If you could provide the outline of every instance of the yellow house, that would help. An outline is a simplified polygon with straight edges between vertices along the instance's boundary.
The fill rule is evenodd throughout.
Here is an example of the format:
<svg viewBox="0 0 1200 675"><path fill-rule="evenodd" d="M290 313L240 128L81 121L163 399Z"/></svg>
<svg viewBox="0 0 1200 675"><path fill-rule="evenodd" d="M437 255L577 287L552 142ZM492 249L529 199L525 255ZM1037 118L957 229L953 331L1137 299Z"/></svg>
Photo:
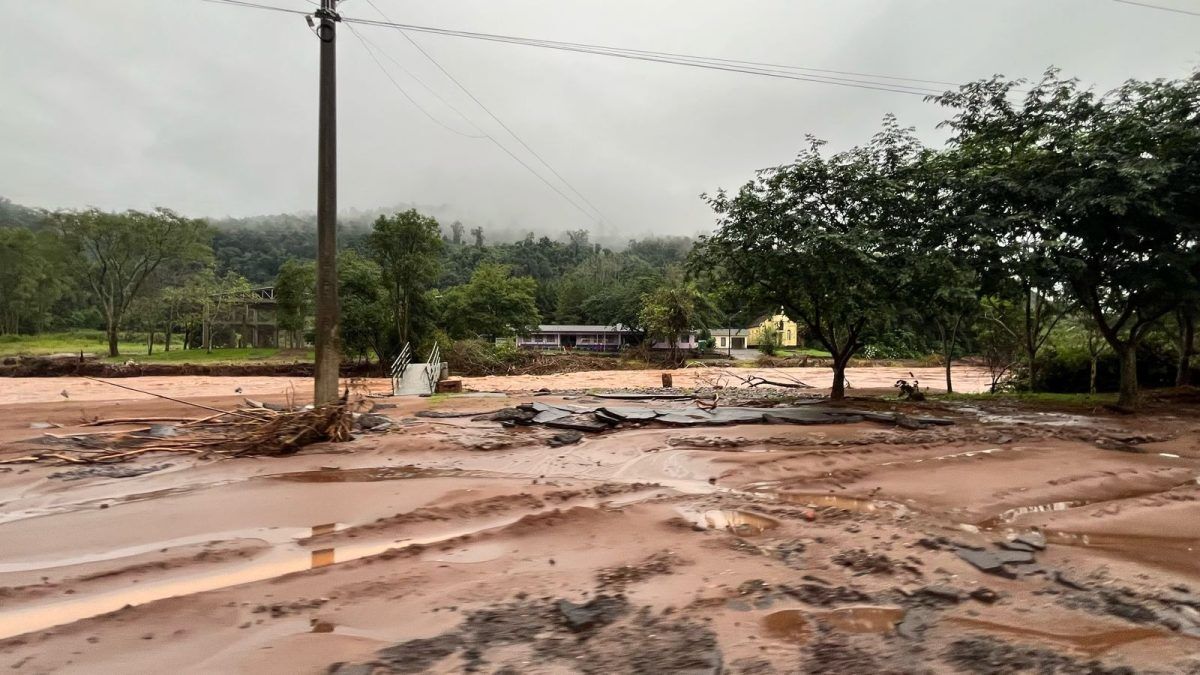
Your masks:
<svg viewBox="0 0 1200 675"><path fill-rule="evenodd" d="M780 337L780 346L786 348L795 348L800 345L801 331L799 325L784 314L782 308L774 314L761 317L749 328L747 344L751 347L755 347L760 344L763 330L769 327L774 327Z"/></svg>

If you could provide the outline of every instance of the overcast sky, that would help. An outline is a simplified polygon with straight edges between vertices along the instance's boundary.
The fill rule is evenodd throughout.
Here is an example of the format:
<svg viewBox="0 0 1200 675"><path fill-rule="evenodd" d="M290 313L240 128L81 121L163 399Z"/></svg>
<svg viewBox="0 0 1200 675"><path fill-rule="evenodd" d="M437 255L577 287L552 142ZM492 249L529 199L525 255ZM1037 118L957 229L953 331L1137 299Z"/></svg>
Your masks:
<svg viewBox="0 0 1200 675"><path fill-rule="evenodd" d="M340 207L367 209L407 202L436 206L474 224L562 229L585 227L606 235L691 234L711 228L712 216L697 195L720 187L737 188L757 169L788 162L811 133L840 148L867 140L885 113L892 112L931 143L942 143L935 126L942 111L914 96L422 34L412 37L603 212L612 232L583 215L487 140L464 138L430 121L390 83L359 41L342 25L338 33ZM318 41L298 16L191 0L1 0L9 10L8 30L0 45L0 195L31 206L121 209L167 206L194 216L236 216L314 210ZM556 0L372 0L393 21L473 31L955 82L1000 74L1036 78L1050 64L1103 90L1130 78L1181 77L1200 64L1200 18L1101 0ZM395 30L360 26L400 85L445 124L473 134L471 127L387 59L395 59L485 130L555 179ZM380 18L368 0L346 0L339 9L346 17ZM312 9L308 0L258 0L293 9ZM1152 0L1199 12L1200 0Z"/></svg>

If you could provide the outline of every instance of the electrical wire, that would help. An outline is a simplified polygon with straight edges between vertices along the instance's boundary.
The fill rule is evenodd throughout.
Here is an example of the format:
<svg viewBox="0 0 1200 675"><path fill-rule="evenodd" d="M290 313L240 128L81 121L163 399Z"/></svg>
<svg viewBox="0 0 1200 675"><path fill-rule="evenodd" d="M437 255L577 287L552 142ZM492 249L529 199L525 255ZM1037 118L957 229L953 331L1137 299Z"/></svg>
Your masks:
<svg viewBox="0 0 1200 675"><path fill-rule="evenodd" d="M945 93L942 89L896 83L818 75L809 75L781 70L779 66L763 67L753 67L737 64L750 62L710 59L706 57L683 55L674 56L667 52L653 52L595 45L526 38L504 35L452 30L433 27L357 18L343 17L344 22L440 35L608 56L627 59L662 63L793 80L812 82L922 96Z"/></svg>
<svg viewBox="0 0 1200 675"><path fill-rule="evenodd" d="M433 122L453 133L469 138L483 139L484 135L474 135L466 133L446 124L440 120L408 93L390 73L376 55L374 50L360 34L355 30L353 26L347 25L351 33L360 43L376 65L393 85L404 97Z"/></svg>
<svg viewBox="0 0 1200 675"><path fill-rule="evenodd" d="M1181 9L1145 3L1133 1L1134 0L1114 0L1114 2L1158 10L1183 14L1194 16L1200 16L1200 12Z"/></svg>
<svg viewBox="0 0 1200 675"><path fill-rule="evenodd" d="M529 153L534 157L564 185L585 204L592 209L602 223L606 223L607 219L601 210L597 207L519 135L490 109L453 75L448 71L418 43L404 31L400 30L401 35L441 72L521 145ZM372 0L365 0L369 5L386 20L391 20ZM499 143L492 137L493 142Z"/></svg>
<svg viewBox="0 0 1200 675"><path fill-rule="evenodd" d="M268 10L301 15L308 15L309 11L299 10L250 2L243 0L203 0L201 1L217 4L222 4Z"/></svg>
<svg viewBox="0 0 1200 675"><path fill-rule="evenodd" d="M351 23L448 36L594 54L619 58L662 63L832 85L921 96L941 94L943 90L928 87L900 84L906 82L960 86L955 83L931 80L802 67L743 60L696 56L657 51L626 49L598 45L526 38L496 34L461 31L387 21L342 17L342 23ZM207 2L305 15L309 12L241 0L201 0ZM834 73L875 79L864 80L823 75L804 75L805 71L815 73ZM1183 10L1176 10L1124 0L1114 1L1191 14Z"/></svg>
<svg viewBox="0 0 1200 675"><path fill-rule="evenodd" d="M479 132L479 136L471 136L475 138L484 138L486 134L464 113L452 103L448 101L419 77L384 49L359 32L347 26L358 39L390 61L406 75L413 80L432 96L460 117L469 125Z"/></svg>
<svg viewBox="0 0 1200 675"><path fill-rule="evenodd" d="M377 58L365 41L351 26L346 26L356 38L358 38L376 64L401 94L429 118L440 126L457 134L468 138L489 140L533 175L549 187L572 206L593 221L597 217L590 213L519 157L489 134L482 130L467 118L463 116L482 135L470 135L448 126L435 117L415 100L391 75ZM463 114L451 105L449 106L461 115Z"/></svg>

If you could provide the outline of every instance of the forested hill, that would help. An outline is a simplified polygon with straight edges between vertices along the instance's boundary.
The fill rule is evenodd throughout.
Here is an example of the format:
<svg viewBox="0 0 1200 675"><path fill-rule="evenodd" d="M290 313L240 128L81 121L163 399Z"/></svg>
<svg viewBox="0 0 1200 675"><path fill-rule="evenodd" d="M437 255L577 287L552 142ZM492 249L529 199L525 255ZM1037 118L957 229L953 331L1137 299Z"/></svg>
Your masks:
<svg viewBox="0 0 1200 675"><path fill-rule="evenodd" d="M516 272L546 281L578 263L581 243L594 251L620 252L627 249L631 242L619 235L579 231L569 232L542 232L516 226L477 225L444 218L454 211L448 207L426 207L401 204L392 209L346 210L339 217L339 248L365 252L365 240L376 218L414 208L424 214L438 218L443 239L475 249L487 248L487 254L469 251L463 255L469 260L447 260L446 285L464 282L475 265L482 260L512 264ZM285 260L313 260L316 243L316 223L314 213L292 213L233 218L206 218L213 229L212 246L216 272L220 275L232 272L257 285L273 284ZM692 244L689 236L645 239L639 246L639 258L660 269L681 262ZM41 210L21 205L0 196L0 227L21 227L37 230L43 225ZM570 249L570 254L559 251L559 247Z"/></svg>

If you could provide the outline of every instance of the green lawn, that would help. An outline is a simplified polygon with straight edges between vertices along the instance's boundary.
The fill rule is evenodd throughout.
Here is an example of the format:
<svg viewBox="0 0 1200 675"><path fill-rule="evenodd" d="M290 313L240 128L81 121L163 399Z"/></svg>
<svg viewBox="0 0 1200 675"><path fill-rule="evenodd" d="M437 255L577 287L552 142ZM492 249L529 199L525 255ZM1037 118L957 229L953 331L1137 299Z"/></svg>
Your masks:
<svg viewBox="0 0 1200 675"><path fill-rule="evenodd" d="M107 354L107 340L103 331L93 331L79 330L62 333L50 333L35 335L8 335L0 336L0 356L37 355L84 352L99 355ZM133 353L140 351L145 352L145 344L137 342L119 342L119 348L124 353Z"/></svg>
<svg viewBox="0 0 1200 675"><path fill-rule="evenodd" d="M0 357L60 354L77 354L81 351L116 362L135 361L141 363L225 363L314 361L313 350L282 350L275 348L213 349L211 353L199 349L181 350L177 338L171 352L163 351L162 336L157 336L153 355L146 355L146 342L129 340L119 342L120 357L107 358L107 341L103 331L78 330L62 333L49 333L37 335L12 335L0 336Z"/></svg>
<svg viewBox="0 0 1200 675"><path fill-rule="evenodd" d="M214 348L211 353L201 349L162 351L162 346L157 346L153 355L145 354L145 345L140 345L139 349L124 350L121 356L111 360L122 362L130 360L140 363L226 363L275 362L314 361L314 354L312 350L282 350L275 348Z"/></svg>
<svg viewBox="0 0 1200 675"><path fill-rule="evenodd" d="M801 349L782 349L778 351L777 356L784 357L801 357L805 356L817 358L827 358L832 357L830 353L821 349L809 348Z"/></svg>
<svg viewBox="0 0 1200 675"><path fill-rule="evenodd" d="M1019 403L1028 407L1093 408L1098 406L1115 404L1119 395L1115 393L1101 393L1094 395L1083 393L1016 392L1001 392L996 394L988 393L969 393L937 394L929 395L930 399L945 401L978 402L1006 402Z"/></svg>

